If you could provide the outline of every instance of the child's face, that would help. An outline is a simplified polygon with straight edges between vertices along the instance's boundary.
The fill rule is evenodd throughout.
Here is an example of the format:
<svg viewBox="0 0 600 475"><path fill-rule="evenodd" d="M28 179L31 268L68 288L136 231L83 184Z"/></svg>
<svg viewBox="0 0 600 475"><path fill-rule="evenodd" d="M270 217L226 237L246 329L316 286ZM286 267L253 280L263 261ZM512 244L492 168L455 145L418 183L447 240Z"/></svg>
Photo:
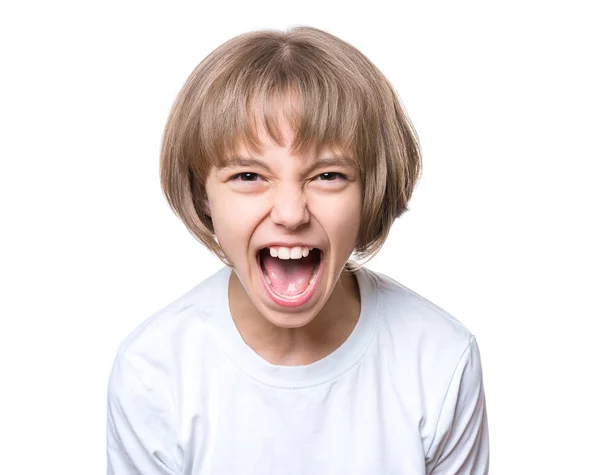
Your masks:
<svg viewBox="0 0 600 475"><path fill-rule="evenodd" d="M254 156L241 146L236 156L247 159L254 158L261 164L235 165L229 168L219 169L213 167L206 181L207 206L219 242L253 306L271 323L280 327L301 327L311 322L327 302L349 257L356 245L360 220L362 189L358 170L353 167L351 162L328 164L314 168L314 163L322 159L332 158L331 150L325 149L317 156L309 154L295 156L288 153L291 134L288 127L284 127L286 146L281 147L274 143L264 134L260 135L263 146L262 154ZM278 247L301 248L291 251L293 257L302 251L307 252L303 247L314 248L307 256L300 259L280 260L286 253ZM278 250L278 257L273 257L270 248L274 248Z"/></svg>

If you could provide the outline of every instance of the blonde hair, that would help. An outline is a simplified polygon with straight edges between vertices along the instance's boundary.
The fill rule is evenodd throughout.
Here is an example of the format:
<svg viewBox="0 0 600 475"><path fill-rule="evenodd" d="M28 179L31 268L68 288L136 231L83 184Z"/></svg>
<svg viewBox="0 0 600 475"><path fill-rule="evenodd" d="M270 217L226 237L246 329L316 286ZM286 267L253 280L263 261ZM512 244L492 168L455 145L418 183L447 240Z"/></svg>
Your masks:
<svg viewBox="0 0 600 475"><path fill-rule="evenodd" d="M380 250L395 220L408 209L408 203L421 172L421 154L417 135L390 83L371 61L354 47L331 34L315 28L303 26L284 31L272 30L254 31L237 36L215 49L193 71L175 100L164 131L160 160L161 187L170 206L192 234L227 265L231 265L216 239L211 219L204 211L205 182L213 166L221 166L242 142L252 152L261 151L256 129L261 125L273 141L283 146L283 137L278 125L283 117L296 133L290 147L291 154L333 146L348 152L359 168L364 196L360 227L354 255L366 263ZM356 270L360 267L349 260L345 269Z"/></svg>

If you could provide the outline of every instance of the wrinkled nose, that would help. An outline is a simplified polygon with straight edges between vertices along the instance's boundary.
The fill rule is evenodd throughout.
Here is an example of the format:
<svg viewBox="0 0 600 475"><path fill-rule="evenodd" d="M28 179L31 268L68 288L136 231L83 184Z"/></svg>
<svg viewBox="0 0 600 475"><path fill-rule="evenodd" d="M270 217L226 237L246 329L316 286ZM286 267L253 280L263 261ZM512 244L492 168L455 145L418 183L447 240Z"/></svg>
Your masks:
<svg viewBox="0 0 600 475"><path fill-rule="evenodd" d="M283 186L274 192L271 214L271 219L277 224L284 226L291 231L309 222L309 214L305 197L302 191L290 186Z"/></svg>

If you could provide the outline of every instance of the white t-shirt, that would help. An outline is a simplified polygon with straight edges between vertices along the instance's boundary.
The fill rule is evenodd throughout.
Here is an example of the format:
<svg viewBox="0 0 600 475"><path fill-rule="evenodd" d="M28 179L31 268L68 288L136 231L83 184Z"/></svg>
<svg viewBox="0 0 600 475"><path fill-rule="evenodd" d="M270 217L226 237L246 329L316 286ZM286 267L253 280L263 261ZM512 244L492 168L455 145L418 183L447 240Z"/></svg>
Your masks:
<svg viewBox="0 0 600 475"><path fill-rule="evenodd" d="M108 388L107 446L108 474L279 475L364 475L487 474L489 453L486 407L478 347L474 336L447 312L388 277L363 267L357 274L361 300L361 313L353 332L343 344L325 358L305 366L279 366L270 364L245 344L234 323L229 310L227 289L231 268L225 267L143 322L121 343L111 372Z"/></svg>

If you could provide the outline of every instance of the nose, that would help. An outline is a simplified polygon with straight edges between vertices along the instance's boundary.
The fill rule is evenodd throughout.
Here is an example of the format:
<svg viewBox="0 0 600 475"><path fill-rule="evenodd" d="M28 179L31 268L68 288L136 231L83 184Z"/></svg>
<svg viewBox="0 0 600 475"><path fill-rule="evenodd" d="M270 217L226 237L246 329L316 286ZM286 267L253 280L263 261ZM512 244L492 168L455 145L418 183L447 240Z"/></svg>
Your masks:
<svg viewBox="0 0 600 475"><path fill-rule="evenodd" d="M294 230L309 222L309 214L305 197L301 189L287 185L283 185L274 191L271 213L271 218L275 223L283 226L290 230Z"/></svg>

